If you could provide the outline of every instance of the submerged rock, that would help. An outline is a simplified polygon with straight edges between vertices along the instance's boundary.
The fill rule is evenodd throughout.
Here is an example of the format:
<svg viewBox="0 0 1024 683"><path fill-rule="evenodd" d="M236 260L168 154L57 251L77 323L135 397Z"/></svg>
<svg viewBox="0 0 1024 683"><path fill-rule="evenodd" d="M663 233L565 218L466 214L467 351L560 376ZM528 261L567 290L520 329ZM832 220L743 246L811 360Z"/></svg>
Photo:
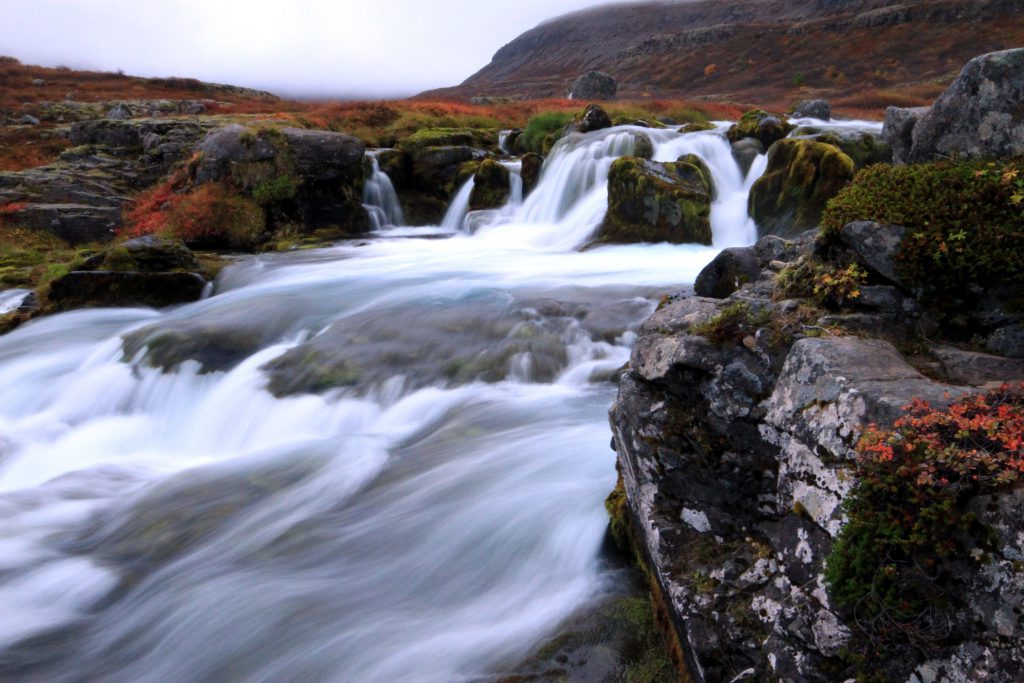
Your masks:
<svg viewBox="0 0 1024 683"><path fill-rule="evenodd" d="M785 139L777 142L769 149L767 170L752 186L749 199L749 212L757 223L759 235L771 234L792 237L818 225L827 202L852 180L856 166L851 158L834 145L803 139Z"/></svg>
<svg viewBox="0 0 1024 683"><path fill-rule="evenodd" d="M686 157L677 162L656 162L624 156L613 163L609 174L608 214L594 238L599 242L623 243L634 242L711 243L710 208L713 192L707 167L694 158Z"/></svg>

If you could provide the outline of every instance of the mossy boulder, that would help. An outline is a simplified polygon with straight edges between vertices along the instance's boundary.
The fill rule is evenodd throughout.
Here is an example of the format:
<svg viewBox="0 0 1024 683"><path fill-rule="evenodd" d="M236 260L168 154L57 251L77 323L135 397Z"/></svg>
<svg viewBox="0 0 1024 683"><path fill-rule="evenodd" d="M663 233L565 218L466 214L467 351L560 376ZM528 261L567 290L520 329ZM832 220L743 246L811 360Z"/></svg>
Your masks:
<svg viewBox="0 0 1024 683"><path fill-rule="evenodd" d="M785 139L775 143L768 151L768 165L764 175L753 184L749 200L749 212L757 223L759 235L773 234L788 238L794 237L807 230L817 227L828 200L836 196L853 178L856 166L852 159L835 146L807 139Z"/></svg>
<svg viewBox="0 0 1024 683"><path fill-rule="evenodd" d="M207 282L199 273L187 272L159 272L153 273L105 271L73 271L51 282L47 292L47 309L52 311L86 307L109 306L142 306L161 307L194 301L200 298Z"/></svg>
<svg viewBox="0 0 1024 683"><path fill-rule="evenodd" d="M182 241L153 235L141 236L110 247L86 260L79 270L104 270L149 272L172 271L198 271L201 266L193 253Z"/></svg>
<svg viewBox="0 0 1024 683"><path fill-rule="evenodd" d="M232 124L209 135L196 148L203 155L193 171L196 184L229 180L264 208L270 217L282 223L297 223L312 229L334 226L353 234L369 230L369 220L361 201L366 172L364 162L365 146L356 138L340 133L289 128L248 128Z"/></svg>
<svg viewBox="0 0 1024 683"><path fill-rule="evenodd" d="M458 189L459 181L467 176L463 172L468 162L478 162L489 156L486 151L466 146L446 146L444 147L428 147L417 150L411 159L411 171L410 178L412 189L445 201L449 199L453 192Z"/></svg>
<svg viewBox="0 0 1024 683"><path fill-rule="evenodd" d="M471 147L496 151L498 147L498 132L493 130L468 128L426 128L418 131L398 141L396 148L400 151L409 155L414 155L420 150L433 147Z"/></svg>
<svg viewBox="0 0 1024 683"><path fill-rule="evenodd" d="M608 186L609 194L607 215L594 240L607 243L659 242L711 244L710 207L713 189L708 182L707 167L687 159L666 163L649 161L633 157L624 157L614 161L609 174Z"/></svg>
<svg viewBox="0 0 1024 683"><path fill-rule="evenodd" d="M649 160L653 158L654 154L654 146L649 136L641 133L635 135L635 140L634 145L633 156L643 159Z"/></svg>
<svg viewBox="0 0 1024 683"><path fill-rule="evenodd" d="M838 148L853 160L857 170L878 163L892 163L893 155L893 150L879 135L864 131L845 131L837 129L830 130L812 127L801 127L793 131L793 138L804 138L832 145Z"/></svg>
<svg viewBox="0 0 1024 683"><path fill-rule="evenodd" d="M510 193L510 174L508 169L499 162L493 159L485 159L479 165L474 176L474 184L469 203L470 210L492 209L500 207L508 201Z"/></svg>
<svg viewBox="0 0 1024 683"><path fill-rule="evenodd" d="M715 130L716 126L709 122L692 122L684 125L679 128L678 131L684 133L704 132L705 131Z"/></svg>
<svg viewBox="0 0 1024 683"><path fill-rule="evenodd" d="M784 137L795 127L783 117L778 117L759 109L755 109L745 113L737 123L730 127L726 134L730 142L736 142L745 138L757 138L766 148Z"/></svg>
<svg viewBox="0 0 1024 683"><path fill-rule="evenodd" d="M524 197L533 191L539 181L543 166L544 160L540 155L532 153L528 153L522 156L521 163L522 163L521 176L523 183L523 193Z"/></svg>

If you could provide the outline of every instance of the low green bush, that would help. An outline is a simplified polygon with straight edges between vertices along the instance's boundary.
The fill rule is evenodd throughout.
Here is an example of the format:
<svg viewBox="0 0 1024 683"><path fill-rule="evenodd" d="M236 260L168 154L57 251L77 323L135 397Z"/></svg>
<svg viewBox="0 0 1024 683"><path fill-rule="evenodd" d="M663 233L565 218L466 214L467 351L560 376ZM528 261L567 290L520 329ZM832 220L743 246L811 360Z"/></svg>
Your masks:
<svg viewBox="0 0 1024 683"><path fill-rule="evenodd" d="M948 305L964 300L965 293L997 286L1024 289L1024 160L1000 162L947 162L900 166L875 165L862 170L851 184L830 201L821 221L822 236L827 240L834 240L844 225L858 219L905 226L908 231L897 256L902 275L908 284L919 290L926 302Z"/></svg>
<svg viewBox="0 0 1024 683"><path fill-rule="evenodd" d="M545 139L550 137L550 144L559 139L562 130L572 119L574 115L570 112L551 111L538 114L529 119L522 135L522 143L527 151L541 154L545 152Z"/></svg>

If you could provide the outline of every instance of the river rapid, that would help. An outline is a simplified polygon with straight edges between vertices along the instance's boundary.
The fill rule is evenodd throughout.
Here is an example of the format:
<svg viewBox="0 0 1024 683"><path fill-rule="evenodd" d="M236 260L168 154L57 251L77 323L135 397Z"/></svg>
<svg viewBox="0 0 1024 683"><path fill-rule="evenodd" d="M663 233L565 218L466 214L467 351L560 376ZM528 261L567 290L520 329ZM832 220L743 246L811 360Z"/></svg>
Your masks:
<svg viewBox="0 0 1024 683"><path fill-rule="evenodd" d="M367 193L378 231L327 249L247 258L223 271L208 299L174 309L87 309L39 319L0 339L0 680L139 683L252 681L443 682L483 680L531 652L576 610L614 589L621 576L600 559L607 519L602 503L616 481L606 414L637 328L663 293L682 289L722 247L752 244L757 231L746 215L747 192L765 166L763 156L744 177L720 131L691 134L621 127L559 141L534 192L524 201L513 161L513 199L501 210L466 214L467 191L458 194L442 227L405 228L386 177L375 176ZM605 213L607 172L614 158L630 152L638 132L651 136L659 161L694 152L706 160L718 190L712 213L714 245L629 245L581 250Z"/></svg>

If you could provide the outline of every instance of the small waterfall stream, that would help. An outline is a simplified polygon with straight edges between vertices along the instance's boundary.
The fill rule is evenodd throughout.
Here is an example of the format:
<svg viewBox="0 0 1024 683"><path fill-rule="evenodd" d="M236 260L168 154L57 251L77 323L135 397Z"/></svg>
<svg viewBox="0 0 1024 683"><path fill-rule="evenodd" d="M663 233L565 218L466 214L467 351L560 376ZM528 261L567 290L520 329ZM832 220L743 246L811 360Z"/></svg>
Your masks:
<svg viewBox="0 0 1024 683"><path fill-rule="evenodd" d="M614 374L627 361L635 332L664 292L688 283L722 246L752 242L745 197L764 159L744 178L719 133L688 134L627 127L568 137L556 145L533 192L524 199L517 163L509 160L511 201L475 224L466 220L472 181L460 188L442 224L447 239L402 239L388 233L319 250L252 257L224 270L210 298L168 310L116 309L75 311L32 321L0 339L0 679L52 683L388 682L439 683L486 680L537 648L573 611L613 589L620 577L599 560L606 519L602 501L616 481L606 415L615 392ZM715 245L621 245L580 251L605 213L607 169L616 157L631 152L640 130L653 139L656 160L696 152L709 163L718 191L712 214ZM372 155L366 198L379 228L403 223L392 186Z"/></svg>

